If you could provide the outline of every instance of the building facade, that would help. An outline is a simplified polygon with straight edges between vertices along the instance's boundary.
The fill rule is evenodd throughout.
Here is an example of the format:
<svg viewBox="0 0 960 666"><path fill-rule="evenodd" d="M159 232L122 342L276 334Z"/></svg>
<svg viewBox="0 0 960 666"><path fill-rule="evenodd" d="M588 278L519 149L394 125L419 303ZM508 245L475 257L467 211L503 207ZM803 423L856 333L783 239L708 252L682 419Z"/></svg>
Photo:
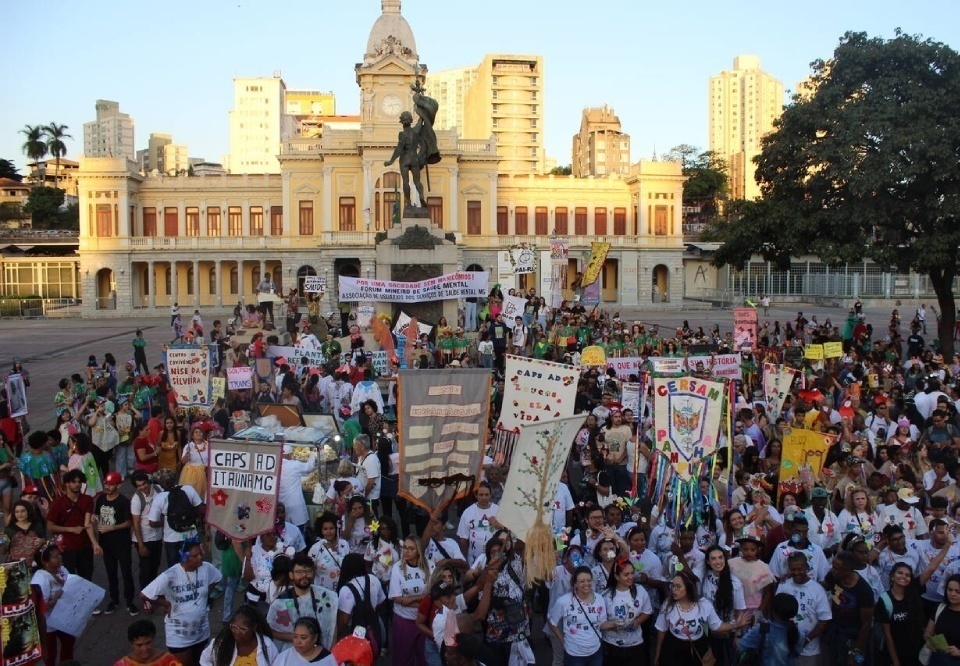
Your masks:
<svg viewBox="0 0 960 666"><path fill-rule="evenodd" d="M626 176L630 169L630 138L628 134L623 133L619 119L611 108L605 105L598 108L587 108L583 110L580 130L573 138L572 163L572 174L577 177L598 176Z"/></svg>
<svg viewBox="0 0 960 666"><path fill-rule="evenodd" d="M127 114L121 113L118 101L97 100L95 105L96 111L96 120L84 124L84 154L90 157L122 157L128 159L134 159L136 154L135 143L134 120Z"/></svg>
<svg viewBox="0 0 960 666"><path fill-rule="evenodd" d="M400 11L400 0L382 0L383 13L372 28L362 62L354 68L362 102L358 128L326 127L321 136L284 140L276 157L279 173L162 176L142 175L133 162L118 158L84 158L80 171L80 275L86 316L166 311L174 301L185 307L230 308L239 301L255 303L254 288L267 271L284 292L309 275L325 275L330 289L324 297L324 312L338 309L337 276L390 277L389 266L377 265L376 244L390 225L401 179L396 165L384 167L397 142L400 111L413 109L411 85L427 72L417 53L413 33ZM431 221L455 241L460 268L491 271L491 286L497 280L504 253L521 242L547 253L547 263L531 276L502 275L501 286L536 287L549 269L549 241L554 236L569 238L572 274L587 263L591 241L609 241L611 248L601 282L603 300L628 306L655 303L678 308L683 294L682 175L676 162L639 162L621 180L504 172L499 140L462 138L453 130L436 132L442 161L429 167L429 186L426 196ZM515 69L499 70L491 63L491 75L515 77L508 86L527 94L523 104L531 105L530 93L542 85L539 68L527 63L522 75Z"/></svg>
<svg viewBox="0 0 960 666"><path fill-rule="evenodd" d="M757 199L761 194L755 179L755 167L753 160L761 151L761 139L773 129L773 122L781 115L784 101L784 86L779 80L761 70L759 57L752 55L739 55L734 60L733 69L723 71L709 80L709 148L727 161L731 194L732 199Z"/></svg>
<svg viewBox="0 0 960 666"><path fill-rule="evenodd" d="M229 113L229 131L230 153L223 158L224 167L232 173L280 173L280 166L277 156L280 152L281 130L283 121L285 84L278 74L269 78L234 78L234 108Z"/></svg>

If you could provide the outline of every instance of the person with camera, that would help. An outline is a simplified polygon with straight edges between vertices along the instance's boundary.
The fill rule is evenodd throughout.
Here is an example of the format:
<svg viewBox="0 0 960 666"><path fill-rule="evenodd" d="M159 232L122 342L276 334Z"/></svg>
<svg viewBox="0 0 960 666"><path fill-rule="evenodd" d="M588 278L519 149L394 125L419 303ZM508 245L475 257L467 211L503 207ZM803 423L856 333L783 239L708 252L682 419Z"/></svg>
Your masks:
<svg viewBox="0 0 960 666"><path fill-rule="evenodd" d="M531 633L532 608L530 601L530 591L521 557L516 551L513 538L507 529L499 529L486 544L485 551L487 563L494 566L487 571L496 575L492 585L490 605L486 615L485 643L491 650L499 655L502 664L511 661L511 652L531 649L527 641Z"/></svg>

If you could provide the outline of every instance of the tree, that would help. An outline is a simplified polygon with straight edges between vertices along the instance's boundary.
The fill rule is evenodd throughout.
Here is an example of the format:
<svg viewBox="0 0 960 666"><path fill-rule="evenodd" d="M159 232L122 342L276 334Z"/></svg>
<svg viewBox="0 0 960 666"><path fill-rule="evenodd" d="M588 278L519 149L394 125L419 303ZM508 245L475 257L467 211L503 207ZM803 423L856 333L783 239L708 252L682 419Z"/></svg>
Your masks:
<svg viewBox="0 0 960 666"><path fill-rule="evenodd" d="M59 228L61 216L61 209L66 195L62 189L44 186L36 186L30 192L27 203L23 206L23 211L31 215L33 228L41 229Z"/></svg>
<svg viewBox="0 0 960 666"><path fill-rule="evenodd" d="M59 187L60 158L67 154L67 148L63 140L69 138L74 138L65 132L69 127L52 122L44 127L44 131L47 137L46 143L49 152L55 159L55 185Z"/></svg>
<svg viewBox="0 0 960 666"><path fill-rule="evenodd" d="M27 157L35 162L39 172L39 162L47 155L48 149L45 137L43 125L34 126L26 125L20 132L28 138L24 143L22 148Z"/></svg>
<svg viewBox="0 0 960 666"><path fill-rule="evenodd" d="M698 148L687 144L681 144L670 150L665 157L669 160L681 163L683 175L687 177L683 189L683 202L685 206L698 207L701 212L698 217L698 221L707 222L712 221L719 214L722 202L725 201L729 192L727 167L726 162L713 151L702 151Z"/></svg>
<svg viewBox="0 0 960 666"><path fill-rule="evenodd" d="M17 181L18 182L22 182L23 177L19 172L13 161L1 158L0 159L0 178L5 178Z"/></svg>
<svg viewBox="0 0 960 666"><path fill-rule="evenodd" d="M552 168L549 173L551 175L559 175L566 176L572 174L572 165L567 165L565 166L557 166Z"/></svg>
<svg viewBox="0 0 960 666"><path fill-rule="evenodd" d="M784 268L793 256L812 252L828 263L856 262L868 257L884 267L929 275L942 315L939 332L941 348L947 359L952 353L956 307L952 288L960 257L960 95L960 54L941 43L897 31L894 39L870 38L864 33L845 33L830 62L812 62L814 91L807 97L796 96L764 140L756 171L763 199L742 204L735 219L716 225L716 237L725 242L714 257L714 264L742 266L754 252Z"/></svg>

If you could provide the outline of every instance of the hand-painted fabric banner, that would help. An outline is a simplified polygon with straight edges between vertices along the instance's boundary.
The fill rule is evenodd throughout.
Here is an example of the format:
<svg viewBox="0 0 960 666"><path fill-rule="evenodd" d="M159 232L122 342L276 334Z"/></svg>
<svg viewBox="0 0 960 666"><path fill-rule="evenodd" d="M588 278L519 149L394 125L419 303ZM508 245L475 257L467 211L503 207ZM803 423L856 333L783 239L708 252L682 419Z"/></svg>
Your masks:
<svg viewBox="0 0 960 666"><path fill-rule="evenodd" d="M582 281L582 285L585 287L594 283L599 277L606 258L611 246L609 242L591 242L591 253L586 266L583 272Z"/></svg>
<svg viewBox="0 0 960 666"><path fill-rule="evenodd" d="M486 369L445 369L441 370L401 370L398 379L399 401L398 406L400 443L399 494L430 511L457 498L468 495L478 481L486 443L487 426L489 419L491 374Z"/></svg>
<svg viewBox="0 0 960 666"><path fill-rule="evenodd" d="M678 477L685 481L691 478L691 465L712 454L716 449L725 396L724 383L686 377L674 378L654 378L654 412L657 450L668 458Z"/></svg>
<svg viewBox="0 0 960 666"><path fill-rule="evenodd" d="M466 271L442 275L437 277L415 282L356 278L339 276L339 298L341 302L354 301L387 302L417 303L421 302L486 296L489 276L488 272L471 272Z"/></svg>
<svg viewBox="0 0 960 666"><path fill-rule="evenodd" d="M640 391L641 385L637 382L623 382L620 401L623 408L632 410L635 420L639 420L641 413L641 400Z"/></svg>
<svg viewBox="0 0 960 666"><path fill-rule="evenodd" d="M559 308L563 299L563 289L566 282L569 259L569 243L567 239L553 238L550 242L550 276L549 305L554 308Z"/></svg>
<svg viewBox="0 0 960 666"><path fill-rule="evenodd" d="M580 375L580 367L531 358L506 355L505 391L498 429L517 432L523 424L533 424L573 414L577 383Z"/></svg>
<svg viewBox="0 0 960 666"><path fill-rule="evenodd" d="M766 402L766 410L769 418L775 419L780 416L786 396L790 389L797 371L784 365L771 363L763 363L763 389Z"/></svg>
<svg viewBox="0 0 960 666"><path fill-rule="evenodd" d="M536 248L534 246L523 243L509 248L509 255L514 274L531 274L535 273L535 268Z"/></svg>
<svg viewBox="0 0 960 666"><path fill-rule="evenodd" d="M401 311L397 318L393 331L394 334L400 336L406 336L408 326L412 319L409 315L402 311ZM420 335L427 334L428 336L434 327L418 320L417 324L418 334Z"/></svg>
<svg viewBox="0 0 960 666"><path fill-rule="evenodd" d="M758 311L754 308L734 308L734 349L738 351L743 350L755 350L757 346Z"/></svg>
<svg viewBox="0 0 960 666"><path fill-rule="evenodd" d="M0 608L0 666L23 666L40 663L42 656L41 644L36 611L31 594L31 574L26 562L19 560L0 565L0 594L2 601Z"/></svg>
<svg viewBox="0 0 960 666"><path fill-rule="evenodd" d="M526 299L520 297L505 295L503 298L501 313L503 317L503 323L512 330L515 326L515 317L519 316L523 316L526 303Z"/></svg>
<svg viewBox="0 0 960 666"><path fill-rule="evenodd" d="M165 353L165 363L168 378L177 398L177 404L181 406L210 405L212 400L211 366L208 348L204 346L184 346L168 348Z"/></svg>
<svg viewBox="0 0 960 666"><path fill-rule="evenodd" d="M658 374L681 374L686 372L685 362L683 358L675 357L661 357L651 356L649 359L654 372Z"/></svg>
<svg viewBox="0 0 960 666"><path fill-rule="evenodd" d="M207 522L232 538L251 539L274 528L282 460L280 445L272 443L261 443L220 440L211 440L210 445L210 459L206 518Z"/></svg>
<svg viewBox="0 0 960 666"><path fill-rule="evenodd" d="M807 429L787 428L784 432L782 444L781 464L779 480L781 485L788 483L816 483L820 475L828 450L836 440L836 436L822 433Z"/></svg>

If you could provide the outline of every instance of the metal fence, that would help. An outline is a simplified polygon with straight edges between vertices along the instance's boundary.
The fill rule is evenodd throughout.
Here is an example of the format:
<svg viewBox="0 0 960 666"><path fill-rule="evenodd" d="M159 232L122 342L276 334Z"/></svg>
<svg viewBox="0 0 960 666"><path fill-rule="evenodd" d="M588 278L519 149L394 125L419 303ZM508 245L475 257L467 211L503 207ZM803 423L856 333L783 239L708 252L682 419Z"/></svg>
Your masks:
<svg viewBox="0 0 960 666"><path fill-rule="evenodd" d="M935 298L934 291L927 276L911 273L884 272L878 265L867 262L836 267L816 262L793 262L789 270L778 270L768 262L756 262L750 261L741 271L731 270L728 275L727 290L716 290L738 294L804 297L861 298ZM960 289L960 277L954 281L954 291Z"/></svg>
<svg viewBox="0 0 960 666"><path fill-rule="evenodd" d="M81 314L81 303L79 299L72 298L56 299L22 299L0 298L0 318L79 318Z"/></svg>

